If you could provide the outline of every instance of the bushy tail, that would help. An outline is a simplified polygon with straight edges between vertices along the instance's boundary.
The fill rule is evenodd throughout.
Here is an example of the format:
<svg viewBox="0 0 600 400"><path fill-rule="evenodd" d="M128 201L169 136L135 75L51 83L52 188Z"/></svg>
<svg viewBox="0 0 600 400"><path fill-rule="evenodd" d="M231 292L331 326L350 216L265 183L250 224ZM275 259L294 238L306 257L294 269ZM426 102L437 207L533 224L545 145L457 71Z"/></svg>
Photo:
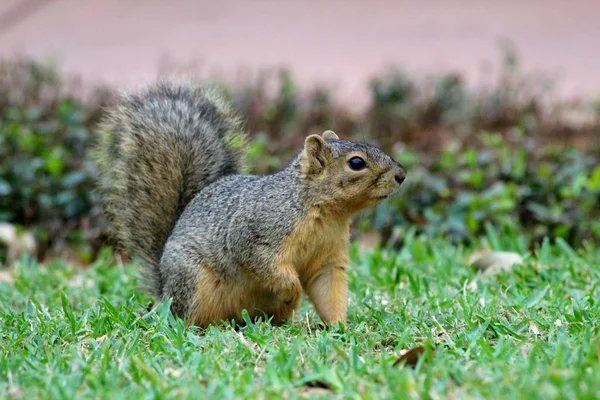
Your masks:
<svg viewBox="0 0 600 400"><path fill-rule="evenodd" d="M122 95L118 105L108 111L100 128L99 144L95 152L100 174L99 184L114 236L120 244L130 255L140 257L143 262L142 276L147 290L155 296L160 296L162 291L159 263L163 248L176 222L184 208L203 187L226 175L239 173L243 164L246 142L241 121L218 93L213 89L188 82L162 82L138 91Z"/></svg>

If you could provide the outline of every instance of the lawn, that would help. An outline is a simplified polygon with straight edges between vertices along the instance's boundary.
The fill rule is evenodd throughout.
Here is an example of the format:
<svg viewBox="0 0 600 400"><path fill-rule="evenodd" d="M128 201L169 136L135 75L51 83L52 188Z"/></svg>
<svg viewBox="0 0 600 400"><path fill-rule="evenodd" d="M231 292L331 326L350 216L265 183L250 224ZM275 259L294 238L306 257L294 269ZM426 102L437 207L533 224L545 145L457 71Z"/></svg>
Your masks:
<svg viewBox="0 0 600 400"><path fill-rule="evenodd" d="M164 304L152 312L145 311L150 299L136 291L135 265L118 266L107 253L85 270L58 260L43 267L26 259L12 265L12 279L0 283L0 398L207 398L288 398L326 396L332 398L544 398L600 398L600 267L600 249L586 244L576 251L563 242L545 243L528 253L524 240L491 232L472 247L451 246L446 240L409 236L401 249L360 250L356 244L352 245L351 296L348 327L319 327L317 317L306 301L290 323L279 328L259 321L238 329L224 323L203 331L185 328L183 321L174 319ZM525 258L524 265L484 275L468 266L467 260L477 246L520 252ZM425 349L414 365L396 361L402 353L421 345Z"/></svg>

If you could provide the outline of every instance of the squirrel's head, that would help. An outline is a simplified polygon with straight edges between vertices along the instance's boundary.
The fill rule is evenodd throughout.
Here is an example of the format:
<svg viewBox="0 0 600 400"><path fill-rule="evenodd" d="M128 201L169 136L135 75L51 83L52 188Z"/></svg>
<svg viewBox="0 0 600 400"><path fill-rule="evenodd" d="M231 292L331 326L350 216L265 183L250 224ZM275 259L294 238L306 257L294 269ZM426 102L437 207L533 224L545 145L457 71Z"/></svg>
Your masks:
<svg viewBox="0 0 600 400"><path fill-rule="evenodd" d="M342 140L333 131L326 131L321 135L311 135L306 138L304 148L299 158L301 173L301 177L304 181L304 187L319 204L341 212L348 212L352 213L381 201L397 190L406 177L406 171L403 166L377 147L361 142Z"/></svg>

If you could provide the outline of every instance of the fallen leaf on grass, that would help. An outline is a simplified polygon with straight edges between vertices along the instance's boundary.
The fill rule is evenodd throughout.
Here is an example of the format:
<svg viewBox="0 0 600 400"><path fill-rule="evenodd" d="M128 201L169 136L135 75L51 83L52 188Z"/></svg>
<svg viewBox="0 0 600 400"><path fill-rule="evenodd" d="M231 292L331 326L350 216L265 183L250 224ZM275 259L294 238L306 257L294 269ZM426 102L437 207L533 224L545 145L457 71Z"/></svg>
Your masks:
<svg viewBox="0 0 600 400"><path fill-rule="evenodd" d="M399 365L403 363L412 367L416 366L419 360L425 353L425 347L420 345L410 349L406 350L402 350L399 358L394 362L393 366ZM432 351L433 353L433 348Z"/></svg>
<svg viewBox="0 0 600 400"><path fill-rule="evenodd" d="M488 252L476 252L471 258L470 262L471 266L486 273L494 272L503 269L510 269L514 265L519 265L523 264L523 258L518 254L513 252L495 251Z"/></svg>
<svg viewBox="0 0 600 400"><path fill-rule="evenodd" d="M472 267L482 272L482 275L490 275L502 270L509 270L515 265L519 265L523 264L523 258L518 254L514 252L495 251L483 250L477 250L470 258L468 262ZM475 279L470 282L469 287L472 290L476 290L477 286L477 280Z"/></svg>

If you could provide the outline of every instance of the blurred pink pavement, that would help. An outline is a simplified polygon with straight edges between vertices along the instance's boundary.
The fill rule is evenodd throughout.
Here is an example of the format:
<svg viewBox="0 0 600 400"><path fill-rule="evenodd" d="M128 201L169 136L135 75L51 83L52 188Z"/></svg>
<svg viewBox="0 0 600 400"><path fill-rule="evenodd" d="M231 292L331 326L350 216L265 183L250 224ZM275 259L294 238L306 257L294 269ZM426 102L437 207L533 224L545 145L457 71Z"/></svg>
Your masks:
<svg viewBox="0 0 600 400"><path fill-rule="evenodd" d="M197 1L184 0L0 0L0 56L29 55L42 60L55 59L62 70L78 74L89 83L136 84L156 77L160 60L167 56L174 64L188 65L195 62L193 69L203 77L218 74L233 80L241 67L254 72L263 67L288 66L303 85L309 86L317 82L334 83L341 98L361 101L369 78L391 64L400 64L411 72L420 73L451 70L464 73L473 84L482 77L482 65L498 66L502 55L499 45L500 38L511 39L519 52L526 71L543 71L559 78L561 96L600 95L600 0L461 1L305 0L284 1L244 0Z"/></svg>

